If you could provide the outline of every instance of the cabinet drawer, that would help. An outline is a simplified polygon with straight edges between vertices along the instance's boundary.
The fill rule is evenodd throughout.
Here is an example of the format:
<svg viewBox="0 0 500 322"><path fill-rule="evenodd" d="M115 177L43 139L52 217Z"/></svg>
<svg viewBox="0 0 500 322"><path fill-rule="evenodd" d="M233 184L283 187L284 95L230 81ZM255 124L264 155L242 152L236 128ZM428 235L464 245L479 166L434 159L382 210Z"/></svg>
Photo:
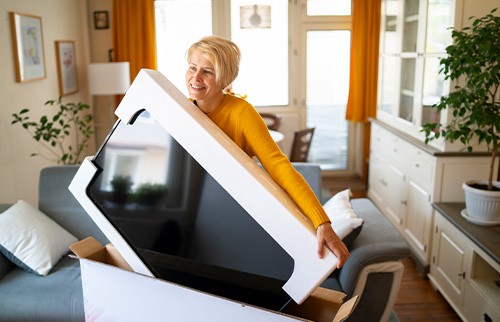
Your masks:
<svg viewBox="0 0 500 322"><path fill-rule="evenodd" d="M428 155L424 152L418 149L412 149L409 154L410 158L411 158L407 164L409 168L408 170L411 177L423 187L427 190L430 186L432 181L433 167L432 157Z"/></svg>
<svg viewBox="0 0 500 322"><path fill-rule="evenodd" d="M388 142L392 141L393 140L393 136L388 132L379 126L374 125L372 126L371 137L371 148L373 151L377 151L379 153L384 156L387 156L388 148L390 144Z"/></svg>
<svg viewBox="0 0 500 322"><path fill-rule="evenodd" d="M387 147L389 156L400 168L404 169L406 161L405 160L409 152L410 146L408 143L397 137L393 136L387 140Z"/></svg>

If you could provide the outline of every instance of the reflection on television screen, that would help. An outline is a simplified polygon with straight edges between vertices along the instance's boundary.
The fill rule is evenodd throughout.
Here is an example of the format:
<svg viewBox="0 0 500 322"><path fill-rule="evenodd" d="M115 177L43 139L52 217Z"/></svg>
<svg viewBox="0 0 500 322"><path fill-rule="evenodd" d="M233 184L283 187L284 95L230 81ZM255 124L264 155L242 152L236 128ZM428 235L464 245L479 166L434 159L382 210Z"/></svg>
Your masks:
<svg viewBox="0 0 500 322"><path fill-rule="evenodd" d="M254 220L146 111L142 111L131 125L119 121L92 161L100 169L88 189L88 195L144 262L157 277L211 293L275 310L281 310L291 299L281 288L293 272L293 260Z"/></svg>

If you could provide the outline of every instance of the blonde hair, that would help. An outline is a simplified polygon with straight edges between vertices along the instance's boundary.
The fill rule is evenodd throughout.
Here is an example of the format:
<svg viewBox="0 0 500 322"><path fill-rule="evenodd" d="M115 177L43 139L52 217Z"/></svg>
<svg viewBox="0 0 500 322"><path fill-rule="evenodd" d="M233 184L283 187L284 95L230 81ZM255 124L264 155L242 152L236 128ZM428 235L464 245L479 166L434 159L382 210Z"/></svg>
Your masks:
<svg viewBox="0 0 500 322"><path fill-rule="evenodd" d="M237 45L233 42L225 38L217 36L207 36L191 45L187 52L187 60L190 64L192 55L196 50L200 50L209 61L214 65L215 73L215 79L217 84L221 84L225 87L229 86L236 78L239 72L239 66L241 53Z"/></svg>

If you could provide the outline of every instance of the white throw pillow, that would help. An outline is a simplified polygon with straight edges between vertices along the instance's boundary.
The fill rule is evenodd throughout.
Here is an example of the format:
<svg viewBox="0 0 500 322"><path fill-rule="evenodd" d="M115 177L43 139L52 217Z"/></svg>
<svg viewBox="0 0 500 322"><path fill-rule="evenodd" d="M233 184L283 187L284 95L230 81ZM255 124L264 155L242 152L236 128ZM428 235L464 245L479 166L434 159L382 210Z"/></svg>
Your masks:
<svg viewBox="0 0 500 322"><path fill-rule="evenodd" d="M337 193L326 202L323 207L329 218L333 229L338 236L343 239L351 233L355 229L363 224L363 219L357 217L356 213L353 210L350 201L351 193L350 188Z"/></svg>
<svg viewBox="0 0 500 322"><path fill-rule="evenodd" d="M4 212L0 214L0 251L15 264L28 271L41 275L46 276L52 268L60 259L64 255L69 251L69 246L79 240L46 215L23 200L19 200L16 204L13 205Z"/></svg>

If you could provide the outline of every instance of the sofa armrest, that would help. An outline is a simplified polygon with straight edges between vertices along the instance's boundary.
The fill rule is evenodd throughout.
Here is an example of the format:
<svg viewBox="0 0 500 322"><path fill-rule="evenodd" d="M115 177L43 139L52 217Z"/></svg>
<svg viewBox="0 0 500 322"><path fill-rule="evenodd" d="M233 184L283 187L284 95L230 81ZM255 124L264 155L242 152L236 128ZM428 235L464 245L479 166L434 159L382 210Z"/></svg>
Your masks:
<svg viewBox="0 0 500 322"><path fill-rule="evenodd" d="M411 255L410 250L405 240L400 234L368 198L351 199L352 206L358 217L363 218L364 222L361 232L354 242L350 250L350 256L348 260L339 272L339 281L347 295L351 296L356 286L360 273L366 266L377 263L398 261Z"/></svg>
<svg viewBox="0 0 500 322"><path fill-rule="evenodd" d="M0 253L0 280L14 267L13 263L8 259ZM10 204L0 204L0 215L12 205Z"/></svg>
<svg viewBox="0 0 500 322"><path fill-rule="evenodd" d="M365 198L351 199L351 203L356 214L364 220L363 228L350 249L350 257L338 273L338 280L341 290L346 293L348 297L359 295L359 299L355 309L348 321L365 321L370 320L387 321L394 304L403 274L404 266L399 260L410 256L410 250L405 240L400 234L370 200Z"/></svg>
<svg viewBox="0 0 500 322"><path fill-rule="evenodd" d="M358 301L353 312L350 317L349 322L360 321L366 321L371 319L375 321L387 322L394 306L402 279L404 270L404 265L399 261L389 261L372 264L364 267L360 274L354 291L352 296L358 296Z"/></svg>

